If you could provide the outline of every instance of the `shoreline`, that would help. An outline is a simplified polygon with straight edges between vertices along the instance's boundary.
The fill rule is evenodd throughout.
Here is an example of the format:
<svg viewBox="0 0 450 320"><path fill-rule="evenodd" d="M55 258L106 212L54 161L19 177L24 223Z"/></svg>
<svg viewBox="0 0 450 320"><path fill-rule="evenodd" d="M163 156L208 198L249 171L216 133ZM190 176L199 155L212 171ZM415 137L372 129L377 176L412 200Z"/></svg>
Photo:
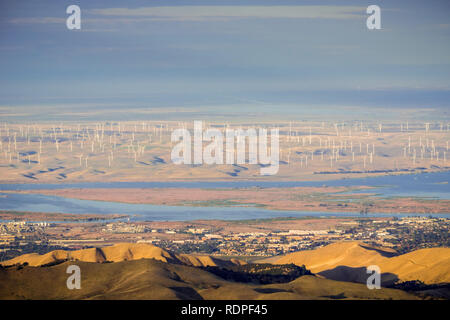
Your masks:
<svg viewBox="0 0 450 320"><path fill-rule="evenodd" d="M210 189L190 188L157 188L152 189L140 188L97 188L55 189L2 191L7 194L29 194L59 197L69 199L106 202L113 204L121 204L167 206L199 208L241 208L256 208L269 211L298 212L310 212L314 215L318 212L335 213L358 213L362 215L372 214L449 214L450 200L444 199L431 199L416 197L381 197L375 192L363 192L372 187L360 186L358 187L309 187L275 188Z"/></svg>
<svg viewBox="0 0 450 320"><path fill-rule="evenodd" d="M108 220L114 220L125 219L130 217L129 215L117 214L107 214L103 215L97 214L80 214L62 213L40 212L23 211L7 210L0 210L0 222L17 222L21 221L34 222L65 223L70 222L100 222Z"/></svg>

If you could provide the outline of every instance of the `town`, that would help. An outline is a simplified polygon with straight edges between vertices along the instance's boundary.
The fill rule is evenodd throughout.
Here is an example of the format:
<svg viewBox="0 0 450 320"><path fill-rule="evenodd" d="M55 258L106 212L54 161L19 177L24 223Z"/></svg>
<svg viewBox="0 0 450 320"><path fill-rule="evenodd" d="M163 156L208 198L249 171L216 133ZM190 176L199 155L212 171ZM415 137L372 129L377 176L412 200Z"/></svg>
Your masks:
<svg viewBox="0 0 450 320"><path fill-rule="evenodd" d="M301 250L311 250L338 241L361 241L368 244L389 247L400 253L405 253L422 248L450 246L449 233L450 223L449 218L431 217L371 218L367 217L355 218L285 218L239 221L219 221L211 220L176 222L132 222L123 220L111 222L82 222L58 223L17 221L0 223L0 261L10 259L19 255L34 252L42 254L57 249L73 250L92 247L100 247L122 242L150 243L177 253L205 254L226 257L239 257L250 260L260 257L280 255Z"/></svg>

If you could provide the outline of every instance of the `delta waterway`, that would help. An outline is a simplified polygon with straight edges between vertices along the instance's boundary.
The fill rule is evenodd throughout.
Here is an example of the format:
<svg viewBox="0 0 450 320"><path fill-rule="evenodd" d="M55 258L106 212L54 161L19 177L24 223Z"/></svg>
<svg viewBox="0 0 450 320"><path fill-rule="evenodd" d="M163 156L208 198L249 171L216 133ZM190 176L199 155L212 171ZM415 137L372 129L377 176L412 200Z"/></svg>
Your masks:
<svg viewBox="0 0 450 320"><path fill-rule="evenodd" d="M357 212L323 212L271 210L259 207L244 207L240 206L228 207L221 207L211 206L205 207L152 205L148 204L133 204L103 201L82 200L36 194L24 194L1 192L15 190L30 190L72 188L201 188L209 189L220 188L248 188L252 187L267 188L273 188L339 186L360 186L377 187L369 192L375 193L382 197L399 197L403 196L424 198L443 199L450 199L450 187L448 183L450 176L450 172L437 172L433 173L425 173L398 175L392 175L364 178L321 181L231 181L199 182L132 182L98 183L46 184L0 184L0 210L35 212L84 214L129 214L132 221L185 221L203 219L236 220L247 219L263 219L283 217L302 217L311 216L330 217L334 216L347 217L361 216ZM450 207L448 213L432 214L417 213L399 214L369 213L363 216L374 217L389 217L394 215L399 217L410 216L427 216L450 217Z"/></svg>

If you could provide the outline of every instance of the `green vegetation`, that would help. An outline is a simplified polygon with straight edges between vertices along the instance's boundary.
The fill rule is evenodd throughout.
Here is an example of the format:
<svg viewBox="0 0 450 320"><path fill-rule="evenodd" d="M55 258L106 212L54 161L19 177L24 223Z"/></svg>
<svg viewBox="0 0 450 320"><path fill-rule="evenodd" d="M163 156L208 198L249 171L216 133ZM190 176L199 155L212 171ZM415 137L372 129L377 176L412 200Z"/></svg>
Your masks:
<svg viewBox="0 0 450 320"><path fill-rule="evenodd" d="M67 261L69 260L67 259L57 259L57 260L50 262L46 264L41 265L40 267L49 267L53 266L58 265Z"/></svg>
<svg viewBox="0 0 450 320"><path fill-rule="evenodd" d="M231 281L249 283L269 284L274 283L286 283L294 280L301 276L308 275L313 275L304 265L300 267L293 264L278 265L266 264L257 264L237 265L225 268L213 266L201 267L203 269L220 277L226 280Z"/></svg>
<svg viewBox="0 0 450 320"><path fill-rule="evenodd" d="M447 283L443 284L432 284L430 285L423 282L419 280L412 280L414 281L410 281L398 282L390 286L388 286L388 288L397 289L409 292L420 291L429 290L444 289L449 292L450 288L450 284Z"/></svg>

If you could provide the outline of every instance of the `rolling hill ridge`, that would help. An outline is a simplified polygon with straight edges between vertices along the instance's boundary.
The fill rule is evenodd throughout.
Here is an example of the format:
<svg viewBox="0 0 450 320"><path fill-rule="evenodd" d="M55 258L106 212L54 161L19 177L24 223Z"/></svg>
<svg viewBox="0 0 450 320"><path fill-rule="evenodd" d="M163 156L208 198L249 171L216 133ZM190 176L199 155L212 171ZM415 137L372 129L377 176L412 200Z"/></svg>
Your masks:
<svg viewBox="0 0 450 320"><path fill-rule="evenodd" d="M366 266L376 264L381 268L383 287L399 281L419 280L429 284L449 283L449 248L422 249L403 255L397 255L393 250L371 247L359 242L339 242L314 250L297 252L281 257L273 257L271 264L276 265L303 265L317 275L303 275L283 283L270 283L244 282L229 280L209 271L207 267L232 268L246 263L238 260L227 261L208 256L176 254L149 244L122 243L113 246L72 251L56 250L43 255L27 254L0 263L0 299L212 299L229 299L233 300L248 299L416 299L420 297L401 290L385 288L378 290L369 290L365 284L367 277ZM68 290L66 284L67 276L66 269L71 263L80 266L82 277L82 290Z"/></svg>
<svg viewBox="0 0 450 320"><path fill-rule="evenodd" d="M77 250L73 251L57 250L41 255L33 253L19 256L10 260L0 262L0 265L7 266L26 263L30 266L40 266L54 263L60 261L65 260L89 262L101 263L106 262L115 262L144 259L154 259L164 262L188 265L197 267L216 266L227 266L233 264L240 265L245 263L244 261L233 259L229 261L223 260L208 256L201 255L175 254L150 244L140 243L120 243L115 245L99 248L93 248Z"/></svg>
<svg viewBox="0 0 450 320"><path fill-rule="evenodd" d="M371 247L359 242L337 242L327 246L308 251L301 251L285 255L276 259L272 259L271 263L278 264L283 264L292 263L300 266L304 265L310 270L329 279L350 281L347 279L352 278L351 281L364 282L367 277L365 272L365 268L370 265L376 265L380 267L381 272L384 276L385 283L389 283L395 281L410 281L419 280L427 284L431 284L450 283L450 248L433 248L421 249L401 255L396 255L393 251L388 249Z"/></svg>

